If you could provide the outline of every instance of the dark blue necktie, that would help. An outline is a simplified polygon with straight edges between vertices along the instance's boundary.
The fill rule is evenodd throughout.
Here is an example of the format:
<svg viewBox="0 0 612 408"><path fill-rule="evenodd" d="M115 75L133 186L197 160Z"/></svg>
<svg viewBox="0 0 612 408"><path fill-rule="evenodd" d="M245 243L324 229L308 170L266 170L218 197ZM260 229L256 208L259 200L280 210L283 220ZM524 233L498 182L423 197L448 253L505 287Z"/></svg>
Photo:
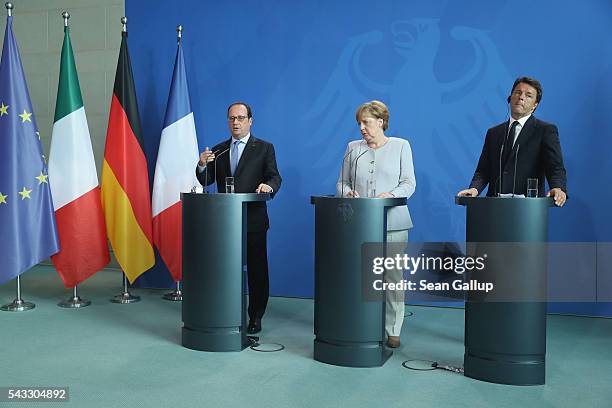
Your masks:
<svg viewBox="0 0 612 408"><path fill-rule="evenodd" d="M507 134L505 141L503 154L502 159L502 169L505 168L506 164L510 157L511 152L513 148L514 141L516 128L519 122L518 121L514 121L511 126L509 131Z"/></svg>

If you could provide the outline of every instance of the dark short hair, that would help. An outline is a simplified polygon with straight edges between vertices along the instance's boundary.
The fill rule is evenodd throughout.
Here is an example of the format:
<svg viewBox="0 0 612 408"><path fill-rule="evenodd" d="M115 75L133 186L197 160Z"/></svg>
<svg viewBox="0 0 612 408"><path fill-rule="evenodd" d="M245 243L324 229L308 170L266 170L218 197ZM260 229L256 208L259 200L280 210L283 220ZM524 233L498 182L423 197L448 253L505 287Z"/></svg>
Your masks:
<svg viewBox="0 0 612 408"><path fill-rule="evenodd" d="M248 118L252 118L252 113L251 108L248 104L244 102L238 101L239 102L235 102L229 105L227 110L227 114L229 117L229 112L232 107L236 105L242 105L246 108L247 112L247 116Z"/></svg>
<svg viewBox="0 0 612 408"><path fill-rule="evenodd" d="M543 92L541 84L538 80L528 77L524 76L516 79L512 87L511 94L513 93L515 89L518 84L523 83L524 83L531 86L536 89L537 94L536 97L536 103L539 103L541 101Z"/></svg>

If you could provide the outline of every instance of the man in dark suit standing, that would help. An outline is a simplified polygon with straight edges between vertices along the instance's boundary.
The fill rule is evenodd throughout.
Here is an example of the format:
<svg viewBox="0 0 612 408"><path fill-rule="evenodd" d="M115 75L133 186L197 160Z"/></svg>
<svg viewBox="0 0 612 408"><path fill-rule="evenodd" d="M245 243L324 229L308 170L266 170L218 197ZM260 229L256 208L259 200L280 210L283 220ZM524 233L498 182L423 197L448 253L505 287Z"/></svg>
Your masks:
<svg viewBox="0 0 612 408"><path fill-rule="evenodd" d="M557 127L553 124L538 119L532 115L542 98L542 87L538 80L527 77L520 77L514 83L508 101L510 109L510 119L488 130L480 158L469 188L458 193L459 196L478 196L488 184L487 196L496 196L500 194L525 194L527 189L527 179L538 179L538 196L553 196L556 206L563 206L567 198L566 175ZM545 194L545 177L551 189Z"/></svg>
<svg viewBox="0 0 612 408"><path fill-rule="evenodd" d="M196 172L198 179L202 185L206 186L216 181L219 192L225 192L226 184L226 177L234 177L235 193L269 193L273 196L279 191L281 179L277 166L273 144L254 137L250 132L252 124L252 110L246 103L236 102L228 107L227 117L231 138L220 143L213 147L212 151L207 148L201 153ZM269 225L266 202L247 203L247 268L249 292L249 302L248 311L249 317L248 334L261 332L261 320L265 312L269 295L269 285L267 251L267 232Z"/></svg>

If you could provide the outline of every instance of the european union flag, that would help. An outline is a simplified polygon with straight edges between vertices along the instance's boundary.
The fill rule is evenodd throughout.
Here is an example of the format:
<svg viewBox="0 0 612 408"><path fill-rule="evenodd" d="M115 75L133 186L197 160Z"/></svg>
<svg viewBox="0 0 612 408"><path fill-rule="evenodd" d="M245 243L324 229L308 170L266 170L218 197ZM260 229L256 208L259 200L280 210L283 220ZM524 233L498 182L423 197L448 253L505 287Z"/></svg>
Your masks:
<svg viewBox="0 0 612 408"><path fill-rule="evenodd" d="M12 16L8 16L0 66L0 284L12 279L58 251L59 245L46 165L27 87L17 45L12 32Z"/></svg>

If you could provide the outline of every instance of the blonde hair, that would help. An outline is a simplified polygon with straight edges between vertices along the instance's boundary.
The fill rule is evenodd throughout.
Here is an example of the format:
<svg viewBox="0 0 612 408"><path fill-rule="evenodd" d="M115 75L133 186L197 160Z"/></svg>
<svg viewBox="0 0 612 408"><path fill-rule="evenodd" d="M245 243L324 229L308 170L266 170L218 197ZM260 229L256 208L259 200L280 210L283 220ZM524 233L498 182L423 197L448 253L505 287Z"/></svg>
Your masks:
<svg viewBox="0 0 612 408"><path fill-rule="evenodd" d="M383 119L383 130L387 130L389 122L389 111L387 107L383 102L376 100L372 100L361 105L357 108L355 116L358 123L364 114L367 114L377 119Z"/></svg>

